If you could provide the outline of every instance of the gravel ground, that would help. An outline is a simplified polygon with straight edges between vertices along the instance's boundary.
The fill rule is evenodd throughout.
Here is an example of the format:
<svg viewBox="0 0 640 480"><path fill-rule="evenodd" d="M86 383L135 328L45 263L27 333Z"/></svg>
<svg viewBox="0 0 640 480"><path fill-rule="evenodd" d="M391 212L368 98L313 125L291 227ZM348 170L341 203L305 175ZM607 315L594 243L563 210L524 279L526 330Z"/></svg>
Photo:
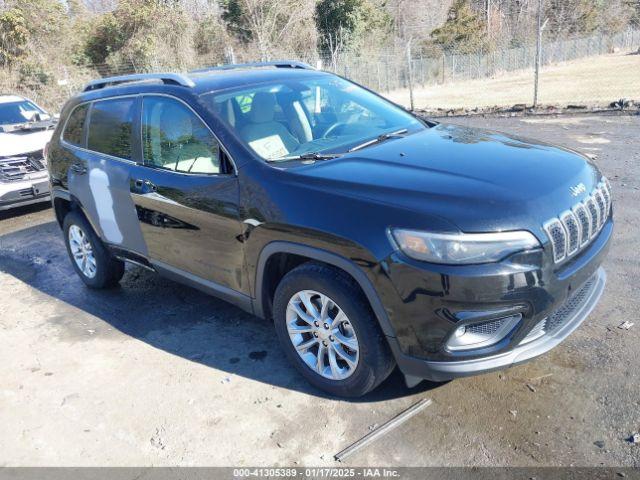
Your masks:
<svg viewBox="0 0 640 480"><path fill-rule="evenodd" d="M613 184L617 233L607 262L608 284L601 302L580 329L555 350L531 363L503 371L441 384L424 383L412 390L405 388L397 372L374 393L356 402L332 399L309 387L284 359L270 325L229 305L130 265L120 288L112 291L91 291L84 288L72 270L51 210L45 206L20 209L0 217L0 329L3 341L0 351L0 466L177 465L336 465L332 455L423 397L435 402L417 417L345 461L347 465L429 466L433 465L536 466L553 465L606 466L640 466L640 447L625 440L640 429L640 323L637 319L640 303L636 281L640 276L640 219L640 116L578 116L557 118L456 118L452 122L491 128L568 146L598 156L598 162ZM616 327L627 319L637 324L627 331Z"/></svg>

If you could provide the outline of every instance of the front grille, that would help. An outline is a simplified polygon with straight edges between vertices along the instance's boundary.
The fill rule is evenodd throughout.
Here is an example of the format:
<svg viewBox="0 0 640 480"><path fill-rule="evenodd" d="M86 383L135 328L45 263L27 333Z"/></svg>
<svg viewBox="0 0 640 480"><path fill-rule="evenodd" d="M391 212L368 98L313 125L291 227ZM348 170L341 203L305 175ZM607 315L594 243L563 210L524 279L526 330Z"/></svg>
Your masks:
<svg viewBox="0 0 640 480"><path fill-rule="evenodd" d="M45 170L42 152L38 151L39 152L32 152L21 156L2 159L0 159L0 179L7 181L19 181L24 179L27 175Z"/></svg>
<svg viewBox="0 0 640 480"><path fill-rule="evenodd" d="M559 219L554 219L547 224L545 228L551 240L553 249L554 261L558 262L565 258L567 249L566 245L567 241L567 235L562 223Z"/></svg>
<svg viewBox="0 0 640 480"><path fill-rule="evenodd" d="M599 226L603 226L605 222L607 214L606 209L605 203L601 192L596 190L594 197L596 205L597 205L599 221Z"/></svg>
<svg viewBox="0 0 640 480"><path fill-rule="evenodd" d="M562 213L558 218L554 218L545 223L543 227L549 239L553 254L554 262L559 263L575 255L592 240L596 237L608 219L611 209L612 198L610 184L604 176L602 180L586 200L575 205L569 210Z"/></svg>
<svg viewBox="0 0 640 480"><path fill-rule="evenodd" d="M599 229L599 217L596 205L592 197L587 199L585 203L588 212L590 216L591 224L591 228L590 235L593 236Z"/></svg>
<svg viewBox="0 0 640 480"><path fill-rule="evenodd" d="M611 186L609 180L605 177L603 180L604 185L604 189L602 191L604 198L606 202L606 210L607 214L609 213L611 206L612 199L611 196Z"/></svg>
<svg viewBox="0 0 640 480"><path fill-rule="evenodd" d="M591 224L590 218L584 205L583 204L579 204L573 208L574 214L575 214L580 224L580 248L588 243L590 238Z"/></svg>
<svg viewBox="0 0 640 480"><path fill-rule="evenodd" d="M570 211L566 211L560 218L561 222L565 228L567 235L567 255L570 256L574 254L578 250L580 246L580 234L577 217Z"/></svg>
<svg viewBox="0 0 640 480"><path fill-rule="evenodd" d="M26 156L30 163L39 171L46 169L46 163L44 158L44 154L43 150L39 150L33 152L27 153Z"/></svg>
<svg viewBox="0 0 640 480"><path fill-rule="evenodd" d="M585 302L591 293L597 279L595 275L586 282L561 306L557 310L534 326L532 330L527 335L520 343L521 345L528 343L541 337L546 334L552 333L566 323L572 316Z"/></svg>

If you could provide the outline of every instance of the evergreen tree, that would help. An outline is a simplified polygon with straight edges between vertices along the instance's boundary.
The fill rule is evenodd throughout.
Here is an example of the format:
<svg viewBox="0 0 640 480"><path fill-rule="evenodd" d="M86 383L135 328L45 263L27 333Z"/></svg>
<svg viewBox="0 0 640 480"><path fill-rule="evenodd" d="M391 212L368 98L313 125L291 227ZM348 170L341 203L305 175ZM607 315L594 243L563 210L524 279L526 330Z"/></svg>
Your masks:
<svg viewBox="0 0 640 480"><path fill-rule="evenodd" d="M374 3L368 0L320 0L316 5L316 26L318 33L319 51L324 54L334 53L338 49L356 49L360 46L359 42L365 35L374 31L389 31L391 24L389 15L382 4Z"/></svg>
<svg viewBox="0 0 640 480"><path fill-rule="evenodd" d="M445 50L454 50L460 53L466 53L475 52L485 47L487 39L486 34L486 24L480 15L473 10L467 0L456 0L452 7L449 9L447 21L440 27L433 30L431 36L434 42Z"/></svg>

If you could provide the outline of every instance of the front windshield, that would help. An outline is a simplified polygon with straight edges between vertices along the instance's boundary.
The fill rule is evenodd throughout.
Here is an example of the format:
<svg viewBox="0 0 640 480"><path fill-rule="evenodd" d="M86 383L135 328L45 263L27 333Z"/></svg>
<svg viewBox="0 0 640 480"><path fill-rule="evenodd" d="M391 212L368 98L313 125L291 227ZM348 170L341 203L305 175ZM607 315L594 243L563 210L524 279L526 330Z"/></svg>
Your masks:
<svg viewBox="0 0 640 480"><path fill-rule="evenodd" d="M18 101L12 101L4 102L0 101L0 125L10 125L28 122L33 120L35 114L45 114L41 109L31 102L26 100L20 100Z"/></svg>
<svg viewBox="0 0 640 480"><path fill-rule="evenodd" d="M384 134L402 131L412 132L426 128L421 122L400 108L341 78L322 75L299 80L295 79L256 85L231 91L203 94L204 102L260 157L269 161L283 161L302 155L312 153L316 154L343 153L352 147Z"/></svg>

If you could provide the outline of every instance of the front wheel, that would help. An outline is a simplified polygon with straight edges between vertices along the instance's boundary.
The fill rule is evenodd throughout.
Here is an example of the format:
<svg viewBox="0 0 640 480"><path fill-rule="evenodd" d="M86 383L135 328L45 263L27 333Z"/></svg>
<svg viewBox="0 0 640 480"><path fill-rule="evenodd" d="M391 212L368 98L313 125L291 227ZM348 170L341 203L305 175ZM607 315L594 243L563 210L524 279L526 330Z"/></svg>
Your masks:
<svg viewBox="0 0 640 480"><path fill-rule="evenodd" d="M277 334L288 358L306 379L315 386L332 394L345 397L359 397L372 390L388 377L395 365L384 336L366 299L352 279L341 271L321 264L308 263L294 269L285 276L276 290L274 302L274 318Z"/></svg>
<svg viewBox="0 0 640 480"><path fill-rule="evenodd" d="M119 282L124 273L124 262L113 258L95 233L83 215L75 211L71 211L66 215L63 225L64 238L68 253L75 271L86 285L96 289L113 287Z"/></svg>

